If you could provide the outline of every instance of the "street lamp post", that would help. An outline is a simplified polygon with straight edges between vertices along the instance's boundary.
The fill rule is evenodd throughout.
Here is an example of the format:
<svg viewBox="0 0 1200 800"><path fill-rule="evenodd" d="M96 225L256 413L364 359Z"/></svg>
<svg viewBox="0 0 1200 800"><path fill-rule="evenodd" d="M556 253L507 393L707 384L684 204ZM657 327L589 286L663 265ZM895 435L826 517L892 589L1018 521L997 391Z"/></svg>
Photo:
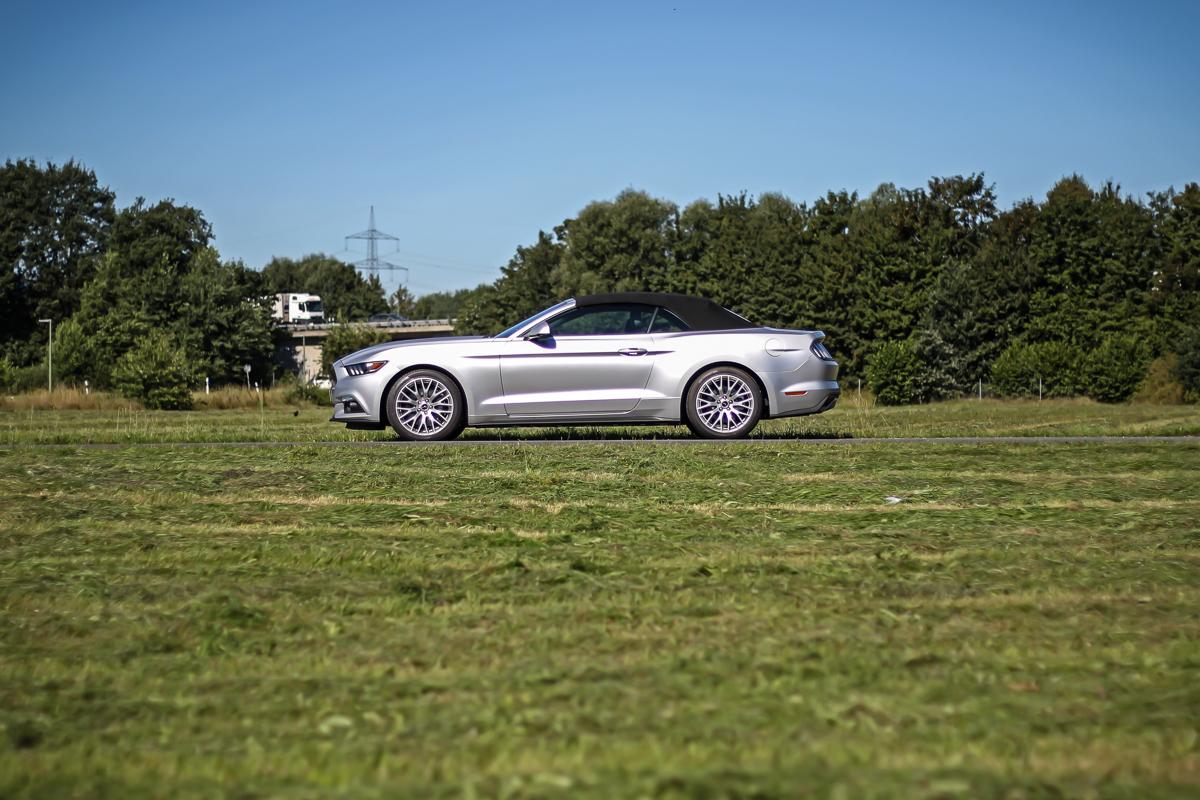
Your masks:
<svg viewBox="0 0 1200 800"><path fill-rule="evenodd" d="M53 319L38 319L39 324L48 324L49 328L48 343L48 391L52 393L53 347Z"/></svg>

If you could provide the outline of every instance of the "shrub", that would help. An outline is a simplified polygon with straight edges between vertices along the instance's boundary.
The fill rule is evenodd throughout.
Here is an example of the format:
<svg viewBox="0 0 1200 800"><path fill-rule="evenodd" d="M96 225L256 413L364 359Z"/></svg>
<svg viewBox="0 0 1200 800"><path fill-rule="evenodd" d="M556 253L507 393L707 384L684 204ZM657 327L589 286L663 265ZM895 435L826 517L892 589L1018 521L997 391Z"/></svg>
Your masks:
<svg viewBox="0 0 1200 800"><path fill-rule="evenodd" d="M46 362L25 366L15 366L6 359L0 366L0 381L2 381L4 391L15 394L41 390L46 390L48 385L47 366Z"/></svg>
<svg viewBox="0 0 1200 800"><path fill-rule="evenodd" d="M1185 402L1185 391L1177 376L1179 357L1173 353L1167 353L1152 361L1147 368L1146 374L1133 398L1133 402L1160 405L1175 405Z"/></svg>
<svg viewBox="0 0 1200 800"><path fill-rule="evenodd" d="M113 381L115 388L127 397L139 400L149 409L186 410L192 407L191 384L195 378L183 348L161 332L154 332L138 340L132 348L119 358L113 370Z"/></svg>
<svg viewBox="0 0 1200 800"><path fill-rule="evenodd" d="M954 347L946 341L936 330L927 328L918 332L912 339L912 350L922 368L917 372L914 387L918 401L925 402L946 399L956 395L961 391L960 382L965 371L964 366Z"/></svg>
<svg viewBox="0 0 1200 800"><path fill-rule="evenodd" d="M297 382L286 388L284 398L287 403L295 405L310 404L320 406L327 406L331 405L329 390L312 384Z"/></svg>
<svg viewBox="0 0 1200 800"><path fill-rule="evenodd" d="M917 402L921 399L920 390L922 379L923 366L910 341L893 341L882 344L868 357L866 371L868 382L878 402L884 405L899 405Z"/></svg>
<svg viewBox="0 0 1200 800"><path fill-rule="evenodd" d="M55 327L54 342L55 382L73 382L80 383L91 376L88 368L91 362L90 343L79 322L72 318Z"/></svg>
<svg viewBox="0 0 1200 800"><path fill-rule="evenodd" d="M1085 361L1083 373L1086 394L1099 402L1112 403L1127 401L1134 394L1146 373L1148 360L1139 338L1127 335L1112 335L1104 339L1096 349L1089 353Z"/></svg>
<svg viewBox="0 0 1200 800"><path fill-rule="evenodd" d="M1200 401L1200 330L1195 330L1178 344L1178 360L1175 373L1185 392L1188 400L1192 402Z"/></svg>
<svg viewBox="0 0 1200 800"><path fill-rule="evenodd" d="M342 324L331 328L322 345L322 373L328 376L332 371L333 362L346 355L369 346L387 341L391 338L389 334L379 329L360 324Z"/></svg>
<svg viewBox="0 0 1200 800"><path fill-rule="evenodd" d="M1017 397L1037 396L1039 377L1042 383L1042 396L1047 397L1069 397L1081 393L1081 359L1075 347L1060 341L1029 343L1015 343L1006 348L992 365L992 380L995 391L1002 396Z"/></svg>

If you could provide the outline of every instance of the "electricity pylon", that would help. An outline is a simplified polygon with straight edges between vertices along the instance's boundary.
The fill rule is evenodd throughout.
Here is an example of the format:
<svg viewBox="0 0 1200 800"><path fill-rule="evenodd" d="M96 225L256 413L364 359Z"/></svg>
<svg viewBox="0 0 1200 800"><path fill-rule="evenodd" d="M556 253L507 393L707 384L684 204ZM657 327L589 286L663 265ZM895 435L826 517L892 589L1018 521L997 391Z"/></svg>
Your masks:
<svg viewBox="0 0 1200 800"><path fill-rule="evenodd" d="M352 263L356 269L365 271L370 275L378 277L380 270L391 271L404 270L406 285L408 277L409 268L378 258L378 242L382 240L399 241L398 237L376 230L375 223L374 207L370 206L369 226L367 230L345 237L348 250L348 243L350 239L367 240L367 258Z"/></svg>

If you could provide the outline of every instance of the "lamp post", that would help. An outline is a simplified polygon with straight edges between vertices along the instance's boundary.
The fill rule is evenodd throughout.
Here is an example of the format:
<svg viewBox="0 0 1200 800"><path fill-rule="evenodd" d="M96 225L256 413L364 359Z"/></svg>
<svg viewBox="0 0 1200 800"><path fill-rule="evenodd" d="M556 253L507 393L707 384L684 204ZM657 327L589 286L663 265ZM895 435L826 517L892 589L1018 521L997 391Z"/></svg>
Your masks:
<svg viewBox="0 0 1200 800"><path fill-rule="evenodd" d="M49 328L48 343L48 391L52 392L53 349L53 319L38 319L39 324L48 324Z"/></svg>

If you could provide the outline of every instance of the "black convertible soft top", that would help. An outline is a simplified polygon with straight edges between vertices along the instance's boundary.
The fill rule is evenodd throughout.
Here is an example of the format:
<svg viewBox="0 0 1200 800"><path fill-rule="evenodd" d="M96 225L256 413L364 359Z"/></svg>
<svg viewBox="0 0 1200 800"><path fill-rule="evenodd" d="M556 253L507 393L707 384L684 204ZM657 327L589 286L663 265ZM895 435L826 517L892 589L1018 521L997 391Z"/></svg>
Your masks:
<svg viewBox="0 0 1200 800"><path fill-rule="evenodd" d="M692 330L732 330L758 327L743 317L707 299L671 293L633 292L623 292L576 297L576 307L607 304L634 303L661 306L674 314Z"/></svg>

